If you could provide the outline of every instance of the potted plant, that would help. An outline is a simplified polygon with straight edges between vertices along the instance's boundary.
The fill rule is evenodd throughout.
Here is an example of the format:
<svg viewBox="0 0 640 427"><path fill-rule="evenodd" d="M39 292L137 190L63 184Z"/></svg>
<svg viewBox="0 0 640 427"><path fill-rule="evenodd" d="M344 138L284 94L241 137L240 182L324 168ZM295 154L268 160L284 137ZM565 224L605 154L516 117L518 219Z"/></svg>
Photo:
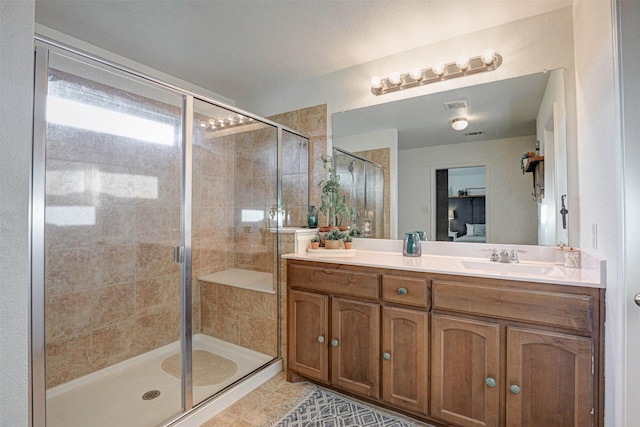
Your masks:
<svg viewBox="0 0 640 427"><path fill-rule="evenodd" d="M320 244L320 236L316 234L311 238L310 243L311 249L318 249Z"/></svg>
<svg viewBox="0 0 640 427"><path fill-rule="evenodd" d="M348 233L350 237L355 238L362 238L363 236L362 230L361 228L357 226L354 226L350 228Z"/></svg>
<svg viewBox="0 0 640 427"><path fill-rule="evenodd" d="M353 245L352 239L353 239L351 235L347 234L345 234L343 238L344 248L347 249L352 249L352 243Z"/></svg>
<svg viewBox="0 0 640 427"><path fill-rule="evenodd" d="M333 229L327 233L324 237L325 243L325 249L339 249L341 241L343 240L344 234L337 229Z"/></svg>
<svg viewBox="0 0 640 427"><path fill-rule="evenodd" d="M336 171L333 165L333 160L331 156L323 155L321 158L324 169L328 171L328 179L319 182L318 187L322 190L320 211L327 217L328 226L333 227L341 225L343 218L350 218L353 209L348 205L345 194L340 194L340 176Z"/></svg>

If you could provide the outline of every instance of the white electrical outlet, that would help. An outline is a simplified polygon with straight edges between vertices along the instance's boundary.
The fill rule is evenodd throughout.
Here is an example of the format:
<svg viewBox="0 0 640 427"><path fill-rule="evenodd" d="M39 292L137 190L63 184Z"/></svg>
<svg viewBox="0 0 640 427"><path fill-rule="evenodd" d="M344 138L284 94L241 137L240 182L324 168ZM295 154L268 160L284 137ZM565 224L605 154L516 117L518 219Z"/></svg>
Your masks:
<svg viewBox="0 0 640 427"><path fill-rule="evenodd" d="M421 213L424 214L428 214L428 207L426 206L422 206L421 209Z"/></svg>
<svg viewBox="0 0 640 427"><path fill-rule="evenodd" d="M597 249L598 241L597 227L597 223L593 223L592 226L592 245L593 249Z"/></svg>

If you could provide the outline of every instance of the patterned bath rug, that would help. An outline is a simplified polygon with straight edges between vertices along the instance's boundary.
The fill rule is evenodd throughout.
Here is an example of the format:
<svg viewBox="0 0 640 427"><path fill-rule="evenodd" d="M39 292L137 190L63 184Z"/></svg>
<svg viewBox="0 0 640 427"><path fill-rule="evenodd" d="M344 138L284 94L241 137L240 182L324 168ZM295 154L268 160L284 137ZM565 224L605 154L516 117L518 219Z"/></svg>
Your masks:
<svg viewBox="0 0 640 427"><path fill-rule="evenodd" d="M204 350L194 350L192 354L192 372L193 384L196 386L210 386L221 382L233 376L237 371L237 364L231 360ZM170 357L163 361L162 366L163 370L176 378L180 379L181 371L181 366L180 353Z"/></svg>
<svg viewBox="0 0 640 427"><path fill-rule="evenodd" d="M405 427L428 426L427 424L394 415L385 411L324 389L318 388L308 397L289 413L273 425L273 427L367 427Z"/></svg>

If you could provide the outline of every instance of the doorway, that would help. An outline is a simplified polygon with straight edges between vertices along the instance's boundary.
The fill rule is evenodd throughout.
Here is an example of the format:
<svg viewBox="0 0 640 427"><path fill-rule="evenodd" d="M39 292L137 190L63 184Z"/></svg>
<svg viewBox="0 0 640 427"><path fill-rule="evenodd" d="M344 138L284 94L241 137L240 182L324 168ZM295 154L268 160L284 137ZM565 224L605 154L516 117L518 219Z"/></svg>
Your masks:
<svg viewBox="0 0 640 427"><path fill-rule="evenodd" d="M474 166L472 167L456 167L436 170L436 241L486 242L486 166Z"/></svg>

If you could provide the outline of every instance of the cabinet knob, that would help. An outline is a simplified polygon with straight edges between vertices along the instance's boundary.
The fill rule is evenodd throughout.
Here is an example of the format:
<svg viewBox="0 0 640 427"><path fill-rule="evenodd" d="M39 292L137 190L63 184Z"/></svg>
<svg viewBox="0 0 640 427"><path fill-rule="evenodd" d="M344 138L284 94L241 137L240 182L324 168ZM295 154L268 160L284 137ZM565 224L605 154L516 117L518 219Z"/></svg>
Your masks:
<svg viewBox="0 0 640 427"><path fill-rule="evenodd" d="M325 337L321 335L319 337L318 335L317 341L320 343L324 343L325 341Z"/></svg>
<svg viewBox="0 0 640 427"><path fill-rule="evenodd" d="M486 384L489 388L493 388L496 387L497 383L495 379L491 377L488 377L485 382Z"/></svg>
<svg viewBox="0 0 640 427"><path fill-rule="evenodd" d="M402 288L402 287L397 290L398 294L402 295L406 295L408 292L406 288Z"/></svg>
<svg viewBox="0 0 640 427"><path fill-rule="evenodd" d="M383 359L389 361L387 360L391 360L391 355L389 353L385 352L384 354L383 352Z"/></svg>
<svg viewBox="0 0 640 427"><path fill-rule="evenodd" d="M636 294L635 293L634 300L635 304L639 306L640 306L640 293Z"/></svg>
<svg viewBox="0 0 640 427"><path fill-rule="evenodd" d="M520 387L514 384L513 384L509 386L509 391L514 394L520 394L521 390Z"/></svg>
<svg viewBox="0 0 640 427"><path fill-rule="evenodd" d="M339 345L339 341L337 339L333 339L331 342L331 344L333 347L337 347Z"/></svg>

